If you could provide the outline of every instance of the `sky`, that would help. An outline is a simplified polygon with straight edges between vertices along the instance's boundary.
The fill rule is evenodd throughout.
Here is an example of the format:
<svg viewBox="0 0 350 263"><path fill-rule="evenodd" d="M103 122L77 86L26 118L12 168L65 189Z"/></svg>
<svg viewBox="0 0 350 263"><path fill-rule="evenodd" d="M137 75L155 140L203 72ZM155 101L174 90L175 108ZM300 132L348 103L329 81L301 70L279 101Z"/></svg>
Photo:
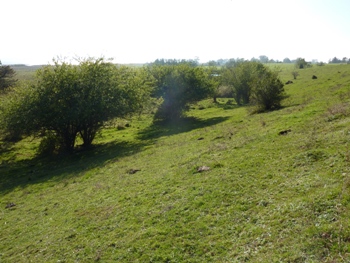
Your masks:
<svg viewBox="0 0 350 263"><path fill-rule="evenodd" d="M0 59L3 64L24 64L31 65L48 64L55 58L70 60L75 58L98 57L113 58L115 63L144 63L151 62L158 58L175 59L198 59L202 63L212 60L234 58L242 58L249 59L263 55L275 60L282 60L287 57L291 59L302 57L309 61L313 59L326 62L333 57L341 58L350 56L350 0L97 0L0 0L0 20L2 24L0 36Z"/></svg>

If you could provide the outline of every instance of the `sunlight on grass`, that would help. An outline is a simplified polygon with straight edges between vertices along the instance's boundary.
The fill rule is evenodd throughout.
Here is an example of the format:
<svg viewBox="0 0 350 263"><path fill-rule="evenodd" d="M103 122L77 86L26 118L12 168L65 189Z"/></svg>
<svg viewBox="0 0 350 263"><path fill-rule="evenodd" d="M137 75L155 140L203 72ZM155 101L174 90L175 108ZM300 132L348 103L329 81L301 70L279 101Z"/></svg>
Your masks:
<svg viewBox="0 0 350 263"><path fill-rule="evenodd" d="M141 116L125 122L107 127L100 134L93 149L86 151L78 151L71 156L39 157L35 155L38 139L29 138L10 145L1 144L0 159L0 206L0 262L109 262L347 262L350 256L350 169L350 121L348 107L350 100L350 65L328 65L304 69L293 83L285 86L289 98L283 101L283 109L250 116L248 108L227 104L227 99L219 99L219 105L207 100L194 104L186 119L178 123L163 125L152 123L152 116ZM293 67L282 67L280 74L284 82L292 78ZM207 166L210 170L198 172L200 166ZM311 75L317 75L318 79L313 80Z"/></svg>

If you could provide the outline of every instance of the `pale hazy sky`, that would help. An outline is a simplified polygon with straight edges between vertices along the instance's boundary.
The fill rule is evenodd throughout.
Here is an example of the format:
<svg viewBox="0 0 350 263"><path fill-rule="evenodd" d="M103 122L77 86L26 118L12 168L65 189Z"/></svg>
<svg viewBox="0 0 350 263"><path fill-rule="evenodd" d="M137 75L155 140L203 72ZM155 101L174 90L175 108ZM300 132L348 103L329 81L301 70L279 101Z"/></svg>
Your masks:
<svg viewBox="0 0 350 263"><path fill-rule="evenodd" d="M300 57L325 61L335 56L339 58L350 57L350 0L113 0L0 0L0 20L2 24L0 32L0 59L3 64L23 63L31 65L48 63L57 57L113 57L115 63L136 63L151 62L158 58L194 59L198 57L201 62L223 58L250 58L264 55L274 59L282 60L286 57L293 59Z"/></svg>

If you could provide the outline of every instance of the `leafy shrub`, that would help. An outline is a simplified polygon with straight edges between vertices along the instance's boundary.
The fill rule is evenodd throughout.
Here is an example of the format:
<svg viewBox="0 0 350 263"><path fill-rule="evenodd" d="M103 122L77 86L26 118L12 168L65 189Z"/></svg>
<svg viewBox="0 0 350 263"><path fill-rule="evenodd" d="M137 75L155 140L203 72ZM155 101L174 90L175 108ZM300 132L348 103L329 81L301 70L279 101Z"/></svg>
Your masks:
<svg viewBox="0 0 350 263"><path fill-rule="evenodd" d="M240 105L244 104L248 104L250 99L250 93L251 87L250 83L253 78L253 72L255 72L255 67L262 64L258 62L240 61L233 64L228 64L222 73L222 80L223 84L229 86L232 90L232 94L235 99L237 104Z"/></svg>
<svg viewBox="0 0 350 263"><path fill-rule="evenodd" d="M160 65L152 65L149 69L156 80L156 87L154 95L155 97L162 98L162 102L155 115L155 119L168 120L173 120L181 118L186 110L188 110L190 104L208 97L213 94L213 82L210 77L210 73L203 68L195 66L186 63L184 64L159 66Z"/></svg>
<svg viewBox="0 0 350 263"><path fill-rule="evenodd" d="M272 71L260 62L241 61L223 70L222 77L223 83L232 88L233 97L238 105L247 104L255 105L253 112L259 112L267 110L271 110L279 108L282 100L285 98L283 84L279 78L278 73Z"/></svg>
<svg viewBox="0 0 350 263"><path fill-rule="evenodd" d="M278 77L277 72L272 71L265 67L259 74L255 80L252 83L251 101L254 106L256 112L260 112L277 109L281 107L281 102L286 96L284 89L284 86L282 82Z"/></svg>

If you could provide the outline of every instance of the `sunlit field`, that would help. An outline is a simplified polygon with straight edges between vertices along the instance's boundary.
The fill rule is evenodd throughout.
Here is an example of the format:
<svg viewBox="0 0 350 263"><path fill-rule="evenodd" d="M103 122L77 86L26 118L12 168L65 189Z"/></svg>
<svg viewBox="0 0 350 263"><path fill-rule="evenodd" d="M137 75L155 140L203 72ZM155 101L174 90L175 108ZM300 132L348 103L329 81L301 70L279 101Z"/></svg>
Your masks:
<svg viewBox="0 0 350 263"><path fill-rule="evenodd" d="M152 115L142 115L125 120L119 120L103 129L91 149L83 151L76 150L73 155L38 156L36 152L40 139L30 137L15 143L0 141L0 262L236 262L349 262L350 251L350 64L315 66L300 70L296 80L292 75L294 64L273 64L283 82L294 81L284 87L288 96L283 102L280 110L252 115L248 106L238 106L228 98L219 98L216 104L211 98L192 105L187 117L177 122L164 125L153 123ZM16 68L18 78L23 81L32 79L32 70Z"/></svg>

